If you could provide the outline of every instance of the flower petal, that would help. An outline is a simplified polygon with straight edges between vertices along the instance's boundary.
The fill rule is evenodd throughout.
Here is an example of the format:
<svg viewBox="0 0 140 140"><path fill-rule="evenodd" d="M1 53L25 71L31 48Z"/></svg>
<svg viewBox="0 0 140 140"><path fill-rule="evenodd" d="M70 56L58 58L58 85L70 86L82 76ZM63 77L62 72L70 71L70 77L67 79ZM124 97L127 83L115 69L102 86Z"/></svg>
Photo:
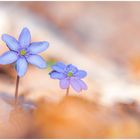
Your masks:
<svg viewBox="0 0 140 140"><path fill-rule="evenodd" d="M87 76L87 72L83 70L78 70L78 72L74 75L79 78L85 78L83 77Z"/></svg>
<svg viewBox="0 0 140 140"><path fill-rule="evenodd" d="M66 67L66 71L68 72L72 72L73 74L77 72L78 70L74 65L70 64Z"/></svg>
<svg viewBox="0 0 140 140"><path fill-rule="evenodd" d="M77 79L73 78L71 78L70 83L72 87L76 92L80 92L82 90L81 86L78 81Z"/></svg>
<svg viewBox="0 0 140 140"><path fill-rule="evenodd" d="M47 66L46 62L41 56L37 55L30 55L26 58L29 63L33 65L38 66L36 67L43 69L41 68L46 68Z"/></svg>
<svg viewBox="0 0 140 140"><path fill-rule="evenodd" d="M28 28L23 28L20 34L19 39L19 40L21 47L28 47L31 41L31 37L30 32Z"/></svg>
<svg viewBox="0 0 140 140"><path fill-rule="evenodd" d="M16 61L18 57L17 53L13 51L8 51L6 52L2 55L0 57L0 64L10 64Z"/></svg>
<svg viewBox="0 0 140 140"><path fill-rule="evenodd" d="M77 80L83 90L87 90L87 86L82 80L78 79Z"/></svg>
<svg viewBox="0 0 140 140"><path fill-rule="evenodd" d="M60 62L57 62L55 65L51 66L52 69L58 72L62 72L63 73L65 71L66 65Z"/></svg>
<svg viewBox="0 0 140 140"><path fill-rule="evenodd" d="M61 62L57 62L56 65L64 69L66 68L66 65L65 64Z"/></svg>
<svg viewBox="0 0 140 140"><path fill-rule="evenodd" d="M15 38L9 35L5 34L2 35L2 40L6 43L9 49L12 50L17 51L19 47L19 43L18 42Z"/></svg>
<svg viewBox="0 0 140 140"><path fill-rule="evenodd" d="M68 88L70 83L69 79L66 78L59 81L61 82L59 83L61 88L63 89L67 89Z"/></svg>
<svg viewBox="0 0 140 140"><path fill-rule="evenodd" d="M62 74L64 73L60 73L53 71L50 73L50 77L54 79L62 79L66 78L66 75Z"/></svg>
<svg viewBox="0 0 140 140"><path fill-rule="evenodd" d="M28 66L28 64L25 58L24 57L20 57L20 59L19 57L16 63L16 70L18 74L18 76L22 77L23 76L24 76L27 70Z"/></svg>
<svg viewBox="0 0 140 140"><path fill-rule="evenodd" d="M35 42L30 45L28 49L28 50L31 54L35 54L40 53L44 51L49 47L49 43L45 41L41 41L43 42Z"/></svg>

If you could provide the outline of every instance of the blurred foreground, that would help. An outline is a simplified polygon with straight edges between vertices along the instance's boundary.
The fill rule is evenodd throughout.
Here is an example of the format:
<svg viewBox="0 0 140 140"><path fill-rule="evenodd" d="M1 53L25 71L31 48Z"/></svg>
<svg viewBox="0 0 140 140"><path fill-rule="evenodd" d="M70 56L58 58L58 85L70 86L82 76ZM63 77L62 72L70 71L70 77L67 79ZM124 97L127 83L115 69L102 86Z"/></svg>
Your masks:
<svg viewBox="0 0 140 140"><path fill-rule="evenodd" d="M20 99L20 106L15 109L10 101L10 98L3 96L3 100L1 100L1 107L0 118L1 122L0 129L0 138L140 138L140 110L140 106L136 102L132 102L128 104L122 103L118 103L111 107L106 107L101 105L96 102L90 101L80 97L69 96L65 97L58 103L49 102L41 99L34 105L28 102L22 102L25 98L21 97L22 101Z"/></svg>

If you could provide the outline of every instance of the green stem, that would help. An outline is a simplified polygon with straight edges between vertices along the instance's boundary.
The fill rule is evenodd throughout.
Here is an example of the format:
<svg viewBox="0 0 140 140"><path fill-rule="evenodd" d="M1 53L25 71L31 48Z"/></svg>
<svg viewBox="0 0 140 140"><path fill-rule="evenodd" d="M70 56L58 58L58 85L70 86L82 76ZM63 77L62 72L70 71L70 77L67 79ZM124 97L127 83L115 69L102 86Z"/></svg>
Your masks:
<svg viewBox="0 0 140 140"><path fill-rule="evenodd" d="M17 105L18 101L18 90L20 77L17 75L16 82L15 95L15 105Z"/></svg>

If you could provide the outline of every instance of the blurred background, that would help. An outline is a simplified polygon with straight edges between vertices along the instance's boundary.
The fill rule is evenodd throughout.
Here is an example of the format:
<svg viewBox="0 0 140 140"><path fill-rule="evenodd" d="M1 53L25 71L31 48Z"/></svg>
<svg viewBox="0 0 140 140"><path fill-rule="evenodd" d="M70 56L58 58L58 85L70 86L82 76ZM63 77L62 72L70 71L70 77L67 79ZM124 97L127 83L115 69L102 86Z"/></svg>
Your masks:
<svg viewBox="0 0 140 140"><path fill-rule="evenodd" d="M61 61L67 64L71 63L75 65L80 69L84 69L88 72L88 76L84 80L88 86L88 90L77 93L70 89L70 96L64 99L66 91L59 88L59 82L50 78L48 74L51 69L43 70L30 66L26 75L20 80L20 95L37 105L37 109L33 113L33 125L36 129L30 130L31 125L23 127L16 127L20 133L11 132L9 137L19 138L104 138L140 138L140 2L48 2L0 2L0 36L4 33L11 34L17 38L22 28L27 27L30 29L32 37L32 41L42 41L47 40L50 44L48 50L41 54L46 59L49 66L57 61ZM13 66L8 65L6 66L0 66L0 91L2 95L7 94L13 97L15 85L16 73ZM1 54L8 49L1 39L0 44L0 54ZM1 118L5 118L4 112L8 113L11 109L4 109L0 116ZM12 129L8 128L1 134L1 137L8 137L4 133ZM8 104L1 100L4 108L7 108ZM25 115L22 111L25 123L26 125ZM30 116L28 120L30 123Z"/></svg>

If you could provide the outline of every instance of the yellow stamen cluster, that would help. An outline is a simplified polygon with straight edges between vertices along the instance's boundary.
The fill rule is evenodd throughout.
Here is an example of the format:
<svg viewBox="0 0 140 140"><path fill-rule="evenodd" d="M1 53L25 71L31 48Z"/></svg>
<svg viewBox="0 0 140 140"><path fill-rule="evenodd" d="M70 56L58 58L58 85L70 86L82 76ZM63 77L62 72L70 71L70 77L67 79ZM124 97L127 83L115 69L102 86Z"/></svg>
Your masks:
<svg viewBox="0 0 140 140"><path fill-rule="evenodd" d="M68 76L70 77L74 75L73 74L72 72L68 72Z"/></svg>
<svg viewBox="0 0 140 140"><path fill-rule="evenodd" d="M24 56L26 54L26 50L21 50L20 53L20 55Z"/></svg>

